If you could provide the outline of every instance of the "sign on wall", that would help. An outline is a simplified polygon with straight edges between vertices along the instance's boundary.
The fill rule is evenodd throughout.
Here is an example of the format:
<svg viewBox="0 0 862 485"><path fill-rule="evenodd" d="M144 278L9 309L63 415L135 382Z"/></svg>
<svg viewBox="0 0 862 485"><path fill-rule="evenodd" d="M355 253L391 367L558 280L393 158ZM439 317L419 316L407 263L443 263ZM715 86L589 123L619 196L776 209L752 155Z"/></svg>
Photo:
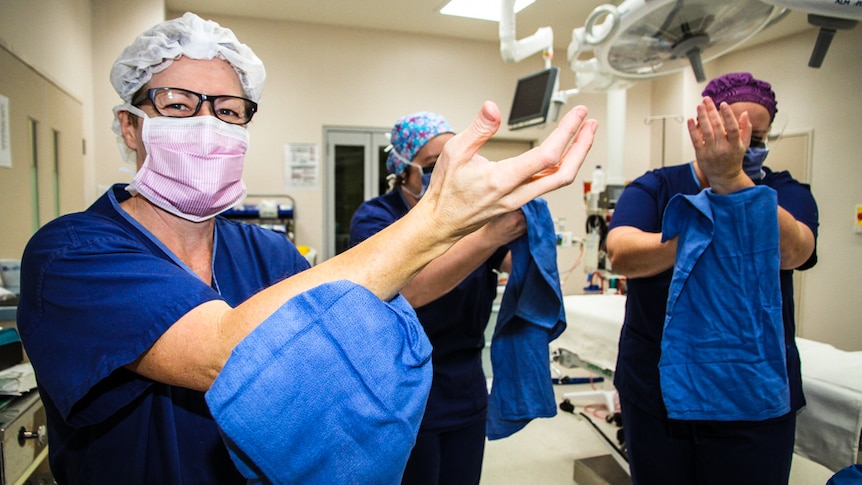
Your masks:
<svg viewBox="0 0 862 485"><path fill-rule="evenodd" d="M284 153L285 161L284 165L285 169L285 187L288 193L292 191L301 190L313 190L318 188L319 166L319 152L317 144L306 144L295 143L291 144L285 144Z"/></svg>
<svg viewBox="0 0 862 485"><path fill-rule="evenodd" d="M11 153L11 140L9 126L9 100L6 96L0 95L0 167L11 168L12 164Z"/></svg>

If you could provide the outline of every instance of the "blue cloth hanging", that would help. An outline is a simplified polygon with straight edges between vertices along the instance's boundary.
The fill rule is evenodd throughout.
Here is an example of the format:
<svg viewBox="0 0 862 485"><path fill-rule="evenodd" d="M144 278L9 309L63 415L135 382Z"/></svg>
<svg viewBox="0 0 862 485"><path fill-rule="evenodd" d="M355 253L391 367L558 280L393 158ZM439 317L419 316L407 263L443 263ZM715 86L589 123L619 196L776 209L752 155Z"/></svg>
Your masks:
<svg viewBox="0 0 862 485"><path fill-rule="evenodd" d="M676 258L668 299L659 366L662 396L670 418L684 420L763 420L783 415L790 411L790 400L783 326L780 281L780 255L776 192L767 186L755 186L726 195L718 195L707 189L696 195L677 195L670 202L664 212L662 240L667 240L679 234Z"/></svg>
<svg viewBox="0 0 862 485"><path fill-rule="evenodd" d="M490 440L504 438L522 429L534 418L556 416L556 405L549 365L549 344L567 328L557 263L555 230L547 204L543 199L535 199L522 207L527 223L527 233L511 243L512 269L503 297L491 345L491 359L493 379L489 400L486 433Z"/></svg>
<svg viewBox="0 0 862 485"><path fill-rule="evenodd" d="M237 467L251 482L280 483L343 483L398 484L415 440L431 384L431 346L410 304L400 295L388 303L353 282L342 281L321 285L288 301L237 345L205 397Z"/></svg>
<svg viewBox="0 0 862 485"><path fill-rule="evenodd" d="M844 468L836 473L827 481L826 485L857 485L862 484L862 465L856 464Z"/></svg>

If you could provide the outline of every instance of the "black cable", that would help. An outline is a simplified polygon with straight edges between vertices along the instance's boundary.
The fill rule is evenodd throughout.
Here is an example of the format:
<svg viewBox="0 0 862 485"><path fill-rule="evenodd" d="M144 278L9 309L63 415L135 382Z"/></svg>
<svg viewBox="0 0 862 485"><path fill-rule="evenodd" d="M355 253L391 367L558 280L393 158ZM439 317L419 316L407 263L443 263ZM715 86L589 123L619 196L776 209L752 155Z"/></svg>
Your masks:
<svg viewBox="0 0 862 485"><path fill-rule="evenodd" d="M577 413L588 421L590 425L598 431L602 437L619 455L627 464L628 462L627 456L624 451L617 446L588 416L582 412Z"/></svg>
<svg viewBox="0 0 862 485"><path fill-rule="evenodd" d="M620 448L594 423L590 417L582 412L578 412L579 415L586 419L586 420L600 435L611 447L615 451L616 451L623 460L627 463L629 462L625 452ZM575 406L567 399L561 402L559 406L561 410L574 414L574 410Z"/></svg>

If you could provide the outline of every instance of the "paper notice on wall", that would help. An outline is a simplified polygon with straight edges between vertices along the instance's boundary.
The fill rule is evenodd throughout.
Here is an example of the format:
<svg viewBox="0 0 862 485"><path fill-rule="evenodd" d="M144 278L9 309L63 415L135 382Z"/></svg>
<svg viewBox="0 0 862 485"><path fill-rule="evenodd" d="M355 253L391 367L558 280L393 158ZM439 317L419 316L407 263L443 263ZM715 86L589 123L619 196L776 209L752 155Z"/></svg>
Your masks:
<svg viewBox="0 0 862 485"><path fill-rule="evenodd" d="M317 144L303 144L294 143L290 144L285 144L284 152L285 162L285 186L288 192L299 190L312 190L317 189L318 185L319 169L319 152Z"/></svg>
<svg viewBox="0 0 862 485"><path fill-rule="evenodd" d="M11 145L9 111L9 99L1 94L0 96L0 167L4 167L11 168L12 164L11 153Z"/></svg>

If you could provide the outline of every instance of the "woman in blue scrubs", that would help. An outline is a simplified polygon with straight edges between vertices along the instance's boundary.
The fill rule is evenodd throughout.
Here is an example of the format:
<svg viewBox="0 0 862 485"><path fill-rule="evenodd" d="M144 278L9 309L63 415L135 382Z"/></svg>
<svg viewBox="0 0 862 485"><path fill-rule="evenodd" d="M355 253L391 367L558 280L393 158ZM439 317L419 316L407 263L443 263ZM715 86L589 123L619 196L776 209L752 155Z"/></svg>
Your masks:
<svg viewBox="0 0 862 485"><path fill-rule="evenodd" d="M757 484L787 484L794 444L795 414L805 403L802 391L799 357L795 337L792 271L810 269L816 262L817 207L808 185L796 181L788 172L774 172L764 165L767 137L778 106L771 85L746 73L730 73L710 81L702 95L706 97L699 107L697 120L688 120L697 158L689 163L650 171L628 185L619 199L611 221L607 245L614 271L628 276L628 294L614 383L620 395L624 429L633 483L670 485L746 483ZM780 244L780 255L768 255L780 260L780 295L782 302L777 326L763 331L761 337L774 331L779 336L773 350L786 364L784 386L771 390L788 397L785 410L764 419L670 419L663 395L665 381L659 371L668 301L677 253L677 238L662 241L662 221L668 217L665 209L675 195L695 195L708 188L716 195L729 196L760 185L775 190ZM730 340L729 333L714 334L713 346L767 346L765 338L742 342ZM728 284L713 276L711 296L720 299ZM705 387L725 389L753 387L726 380ZM748 381L758 378L749 368ZM749 210L746 219L759 217ZM749 295L753 303L761 295ZM717 400L720 407L730 400ZM716 322L699 322L705 326Z"/></svg>
<svg viewBox="0 0 862 485"><path fill-rule="evenodd" d="M437 168L443 175L407 216L351 250L310 269L291 242L274 232L224 219L218 215L243 198L245 190L241 177L248 140L247 127L258 107L265 75L263 63L228 30L188 12L180 18L166 21L141 34L118 56L111 73L111 82L124 103L115 109L114 129L138 170L130 185L115 185L84 212L65 215L44 226L31 239L23 255L18 327L35 372L47 415L51 470L60 484L118 484L247 483L230 456L204 397L239 342L288 301L326 283L348 280L388 302L426 265L489 220L544 193L572 182L591 144L597 124L584 121L586 108L573 109L539 150L496 163L474 158L476 151L500 126L500 112L493 103L486 103L466 133L453 136L441 153ZM247 439L273 439L265 434ZM338 451L338 443L323 444Z"/></svg>
<svg viewBox="0 0 862 485"><path fill-rule="evenodd" d="M432 345L433 378L430 394L416 443L409 457L402 484L475 484L479 482L484 449L488 394L482 363L485 327L488 323L496 293L498 271L510 272L511 258L506 244L523 234L526 229L524 214L517 210L497 218L457 243L445 254L426 266L401 292L415 309ZM389 192L363 203L351 219L350 246L358 244L405 216L423 197L443 147L453 135L453 130L441 114L420 112L405 116L396 122L391 131L391 146L387 162L392 188Z"/></svg>

